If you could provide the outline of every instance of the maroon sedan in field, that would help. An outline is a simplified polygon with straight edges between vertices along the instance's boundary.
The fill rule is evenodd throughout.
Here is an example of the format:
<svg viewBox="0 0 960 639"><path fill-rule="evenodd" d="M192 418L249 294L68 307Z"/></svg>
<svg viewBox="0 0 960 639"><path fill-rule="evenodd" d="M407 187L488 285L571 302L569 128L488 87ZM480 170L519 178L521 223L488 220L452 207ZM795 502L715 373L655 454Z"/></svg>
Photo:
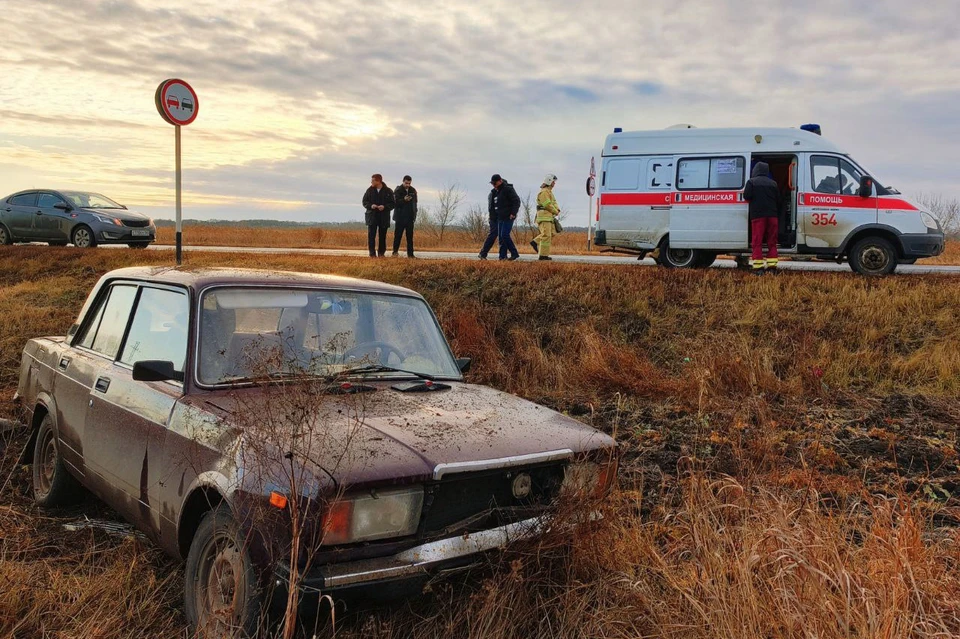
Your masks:
<svg viewBox="0 0 960 639"><path fill-rule="evenodd" d="M205 629L253 629L271 589L334 593L407 581L475 562L483 553L544 530L564 494L603 496L617 474L614 440L559 413L490 388L464 383L462 374L470 360L455 360L430 307L420 295L397 286L340 277L248 270L139 267L110 271L94 287L67 336L32 339L24 348L17 396L33 433L31 447L36 501L45 507L69 502L79 484L96 494L170 553L186 561L185 611L191 623Z"/></svg>

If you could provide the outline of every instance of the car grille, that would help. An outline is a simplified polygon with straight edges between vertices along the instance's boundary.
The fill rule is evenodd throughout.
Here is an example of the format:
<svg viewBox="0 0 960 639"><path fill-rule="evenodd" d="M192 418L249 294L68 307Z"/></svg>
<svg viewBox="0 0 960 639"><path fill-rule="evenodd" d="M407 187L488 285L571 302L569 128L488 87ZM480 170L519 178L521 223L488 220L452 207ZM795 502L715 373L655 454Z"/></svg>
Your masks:
<svg viewBox="0 0 960 639"><path fill-rule="evenodd" d="M140 228L149 226L149 220L121 220L124 226Z"/></svg>
<svg viewBox="0 0 960 639"><path fill-rule="evenodd" d="M530 468L518 468L453 475L427 488L423 519L421 523L421 535L428 536L440 533L450 534L484 529L526 519L543 510L555 500L562 483L564 466L559 464ZM529 495L521 499L513 495L513 481L522 473L529 474L531 487Z"/></svg>

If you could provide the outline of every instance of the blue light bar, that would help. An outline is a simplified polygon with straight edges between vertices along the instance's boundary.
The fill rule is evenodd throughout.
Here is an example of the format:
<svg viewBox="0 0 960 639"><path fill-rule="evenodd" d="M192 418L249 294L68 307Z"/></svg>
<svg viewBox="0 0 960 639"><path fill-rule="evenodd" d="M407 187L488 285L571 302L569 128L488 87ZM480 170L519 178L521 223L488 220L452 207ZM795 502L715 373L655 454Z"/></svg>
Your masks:
<svg viewBox="0 0 960 639"><path fill-rule="evenodd" d="M800 126L800 129L817 134L817 135L821 135L821 128L819 124L811 123L809 124L804 124Z"/></svg>
<svg viewBox="0 0 960 639"><path fill-rule="evenodd" d="M615 127L614 129L614 133L620 133L624 130L620 127Z"/></svg>

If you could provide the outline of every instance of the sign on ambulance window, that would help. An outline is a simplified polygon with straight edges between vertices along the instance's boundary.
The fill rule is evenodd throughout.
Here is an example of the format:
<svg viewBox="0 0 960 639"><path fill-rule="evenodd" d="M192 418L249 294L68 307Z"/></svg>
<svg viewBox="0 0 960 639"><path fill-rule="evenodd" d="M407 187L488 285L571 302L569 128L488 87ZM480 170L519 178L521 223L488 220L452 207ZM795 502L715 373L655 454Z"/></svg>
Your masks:
<svg viewBox="0 0 960 639"><path fill-rule="evenodd" d="M640 178L641 160L633 158L625 158L623 159L613 159L608 161L605 173L605 180L604 185L607 190L626 190L635 191L639 190Z"/></svg>
<svg viewBox="0 0 960 639"><path fill-rule="evenodd" d="M679 190L737 190L743 187L744 183L746 162L743 157L718 157L714 158L693 158L683 159L678 162L678 173L677 182Z"/></svg>

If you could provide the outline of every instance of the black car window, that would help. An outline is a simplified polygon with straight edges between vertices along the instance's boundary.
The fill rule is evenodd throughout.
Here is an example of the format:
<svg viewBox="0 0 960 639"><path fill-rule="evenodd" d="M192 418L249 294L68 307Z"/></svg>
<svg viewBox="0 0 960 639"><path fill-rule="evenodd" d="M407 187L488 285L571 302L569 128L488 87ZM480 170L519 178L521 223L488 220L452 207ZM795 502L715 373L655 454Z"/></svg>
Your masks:
<svg viewBox="0 0 960 639"><path fill-rule="evenodd" d="M38 198L37 207L40 208L51 208L59 203L63 203L63 200L57 195L50 193L41 193Z"/></svg>
<svg viewBox="0 0 960 639"><path fill-rule="evenodd" d="M187 347L187 335L189 304L186 294L169 290L144 287L139 298L128 335L125 341L120 359L122 363L132 365L139 361L150 360L172 361L176 370L182 373Z"/></svg>
<svg viewBox="0 0 960 639"><path fill-rule="evenodd" d="M9 204L17 206L33 206L36 201L37 192L30 192L21 194L11 197L8 201Z"/></svg>
<svg viewBox="0 0 960 639"><path fill-rule="evenodd" d="M132 285L115 285L111 287L108 299L103 310L97 326L90 328L95 330L92 340L88 340L89 334L85 336L81 343L85 345L89 342L91 349L113 359L118 352L130 315L136 293L137 287Z"/></svg>

